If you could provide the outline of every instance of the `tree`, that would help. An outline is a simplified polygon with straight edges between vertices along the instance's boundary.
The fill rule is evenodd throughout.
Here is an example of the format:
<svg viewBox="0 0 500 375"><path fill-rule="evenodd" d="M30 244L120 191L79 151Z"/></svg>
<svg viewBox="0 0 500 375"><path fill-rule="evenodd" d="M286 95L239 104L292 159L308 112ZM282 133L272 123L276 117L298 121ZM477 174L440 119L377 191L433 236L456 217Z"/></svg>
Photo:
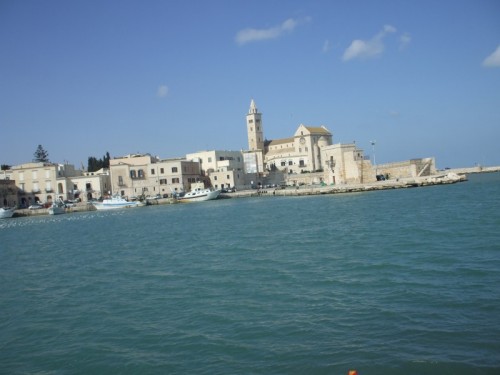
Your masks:
<svg viewBox="0 0 500 375"><path fill-rule="evenodd" d="M103 168L109 168L110 155L108 151L106 153L102 159L98 159L95 157L89 157L88 160L87 171L90 172L94 172L99 170Z"/></svg>
<svg viewBox="0 0 500 375"><path fill-rule="evenodd" d="M48 155L49 157L49 153L44 149L42 145L38 145L38 146L34 154L34 161L37 162L49 162Z"/></svg>
<svg viewBox="0 0 500 375"><path fill-rule="evenodd" d="M11 166L6 164L1 164L1 170L3 171L12 169L11 168Z"/></svg>

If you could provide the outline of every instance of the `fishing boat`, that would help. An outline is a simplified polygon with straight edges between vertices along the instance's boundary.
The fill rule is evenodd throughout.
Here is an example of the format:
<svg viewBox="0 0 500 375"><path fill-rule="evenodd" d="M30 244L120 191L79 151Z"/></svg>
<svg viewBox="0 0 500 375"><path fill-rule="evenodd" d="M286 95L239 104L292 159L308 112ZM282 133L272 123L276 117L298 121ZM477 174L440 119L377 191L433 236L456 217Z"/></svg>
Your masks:
<svg viewBox="0 0 500 375"><path fill-rule="evenodd" d="M48 208L48 212L50 215L54 215L63 214L67 211L65 211L66 206L63 201L59 200L57 201L52 203L52 205Z"/></svg>
<svg viewBox="0 0 500 375"><path fill-rule="evenodd" d="M13 216L15 209L15 208L2 207L1 209L0 207L0 219L3 218L10 218Z"/></svg>
<svg viewBox="0 0 500 375"><path fill-rule="evenodd" d="M101 202L91 202L97 210L105 210L125 208L136 207L143 205L138 201L129 201L118 195L115 195L108 199L105 199Z"/></svg>
<svg viewBox="0 0 500 375"><path fill-rule="evenodd" d="M182 196L178 198L181 202L200 201L204 201L217 199L221 192L220 190L215 190L198 186L196 186L190 191Z"/></svg>

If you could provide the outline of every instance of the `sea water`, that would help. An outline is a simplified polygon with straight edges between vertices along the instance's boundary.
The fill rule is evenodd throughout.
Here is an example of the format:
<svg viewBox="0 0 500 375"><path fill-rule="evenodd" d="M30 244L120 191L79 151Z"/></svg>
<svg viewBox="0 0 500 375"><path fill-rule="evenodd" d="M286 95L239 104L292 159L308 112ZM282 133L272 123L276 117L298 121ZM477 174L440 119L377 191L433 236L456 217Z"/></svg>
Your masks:
<svg viewBox="0 0 500 375"><path fill-rule="evenodd" d="M52 216L0 220L0 374L344 374L353 369L360 374L500 374L500 173L468 176L470 181L451 185L321 196L248 198Z"/></svg>

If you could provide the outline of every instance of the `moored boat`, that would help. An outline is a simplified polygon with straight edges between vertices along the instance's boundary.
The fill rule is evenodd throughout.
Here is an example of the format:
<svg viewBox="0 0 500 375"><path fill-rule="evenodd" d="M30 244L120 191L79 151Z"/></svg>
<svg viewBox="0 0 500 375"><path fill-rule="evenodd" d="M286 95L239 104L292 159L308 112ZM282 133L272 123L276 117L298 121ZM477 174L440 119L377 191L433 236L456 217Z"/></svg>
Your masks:
<svg viewBox="0 0 500 375"><path fill-rule="evenodd" d="M52 204L48 209L48 213L51 215L65 214L65 209L66 207L64 203L60 200L57 201L52 203Z"/></svg>
<svg viewBox="0 0 500 375"><path fill-rule="evenodd" d="M177 199L183 202L198 201L204 201L217 199L221 192L220 190L215 190L208 188L203 188L197 187Z"/></svg>
<svg viewBox="0 0 500 375"><path fill-rule="evenodd" d="M129 201L118 195L115 195L108 199L105 199L101 202L91 202L97 210L103 210L116 209L133 207L137 207L143 204L138 201Z"/></svg>
<svg viewBox="0 0 500 375"><path fill-rule="evenodd" d="M1 209L0 207L0 219L3 218L10 218L13 216L15 209L15 208L2 207Z"/></svg>

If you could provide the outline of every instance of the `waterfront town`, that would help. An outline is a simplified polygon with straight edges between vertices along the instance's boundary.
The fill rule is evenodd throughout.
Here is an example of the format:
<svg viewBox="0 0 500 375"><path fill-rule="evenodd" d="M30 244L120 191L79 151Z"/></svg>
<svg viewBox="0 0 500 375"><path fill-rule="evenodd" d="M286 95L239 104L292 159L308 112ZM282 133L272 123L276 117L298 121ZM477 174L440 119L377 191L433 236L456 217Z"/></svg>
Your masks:
<svg viewBox="0 0 500 375"><path fill-rule="evenodd" d="M69 163L45 162L32 162L10 167L0 172L0 197L4 207L28 208L34 204L47 204L56 200L87 203L114 195L118 195L130 200L152 197L163 199L188 191L195 185L220 190L224 193L261 192L279 194L281 189L292 187L298 190L310 187L321 187L323 192L330 188L351 191L354 186L364 186L383 181L386 188L410 179L413 185L416 179L426 178L432 182L437 174L435 158L429 157L376 165L355 143L346 144L334 143L331 131L324 126L311 126L300 124L293 134L287 138L268 140L264 136L263 116L252 99L246 118L246 128L248 139L248 149L239 151L211 150L189 153L181 158L164 158L147 154L131 154L109 159L109 167L94 171L79 169Z"/></svg>

